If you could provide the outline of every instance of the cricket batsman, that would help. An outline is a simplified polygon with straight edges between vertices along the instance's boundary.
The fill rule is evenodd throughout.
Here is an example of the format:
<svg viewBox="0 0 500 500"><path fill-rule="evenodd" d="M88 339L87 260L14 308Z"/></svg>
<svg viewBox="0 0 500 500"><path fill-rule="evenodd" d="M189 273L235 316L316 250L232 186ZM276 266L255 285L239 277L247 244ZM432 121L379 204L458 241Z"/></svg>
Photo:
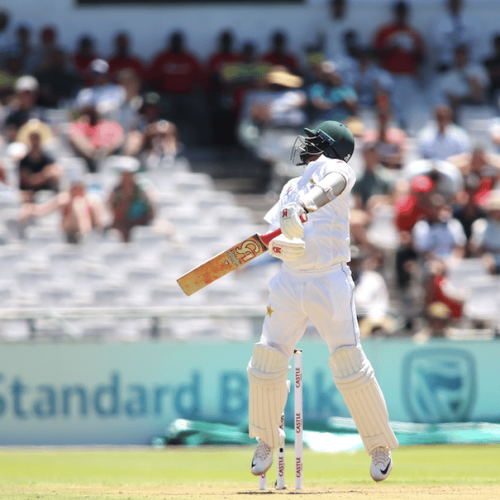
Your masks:
<svg viewBox="0 0 500 500"><path fill-rule="evenodd" d="M269 252L283 261L281 270L269 283L270 294L267 312L260 341L256 343L247 370L249 385L249 436L259 441L251 465L251 472L258 477L272 466L274 452L285 440L285 432L279 428L281 416L284 411L289 389L288 381L289 361L310 319L329 348L329 364L336 386L342 395L358 430L368 454L372 456L370 474L375 481L386 480L392 469L391 450L398 448L398 442L390 426L385 400L371 365L362 348L353 295L354 284L348 264L350 260L349 209L349 197L356 179L354 172L348 164L354 150L354 138L347 126L335 121L325 121L314 129L304 128L306 136L298 136L292 150L292 163L305 166L303 174L291 180L283 187L278 203L264 216L271 229L281 227L282 235L270 241Z"/></svg>

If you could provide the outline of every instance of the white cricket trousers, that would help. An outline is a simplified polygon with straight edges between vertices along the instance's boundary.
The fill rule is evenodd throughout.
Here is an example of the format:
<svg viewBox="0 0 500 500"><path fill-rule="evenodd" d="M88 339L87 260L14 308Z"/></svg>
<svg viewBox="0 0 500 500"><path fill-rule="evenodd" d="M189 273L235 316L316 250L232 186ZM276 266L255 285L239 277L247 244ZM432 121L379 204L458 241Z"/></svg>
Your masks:
<svg viewBox="0 0 500 500"><path fill-rule="evenodd" d="M317 272L294 272L283 266L279 273L270 280L269 285L270 291L267 314L265 318L260 342L281 352L290 359L310 320L328 346L331 354L337 348L348 345L358 345L360 337L353 295L354 283L347 263L340 263L325 271Z"/></svg>

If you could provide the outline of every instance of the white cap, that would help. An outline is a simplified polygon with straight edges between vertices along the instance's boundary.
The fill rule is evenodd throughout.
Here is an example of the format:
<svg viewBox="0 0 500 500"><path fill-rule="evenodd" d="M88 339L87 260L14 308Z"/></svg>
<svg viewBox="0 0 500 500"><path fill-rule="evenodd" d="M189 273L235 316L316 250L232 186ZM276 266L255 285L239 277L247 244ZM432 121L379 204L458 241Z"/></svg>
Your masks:
<svg viewBox="0 0 500 500"><path fill-rule="evenodd" d="M34 91L38 90L39 86L38 82L36 78L30 75L26 75L21 77L16 81L15 85L15 89L17 92L30 91Z"/></svg>
<svg viewBox="0 0 500 500"><path fill-rule="evenodd" d="M119 172L125 172L134 173L138 171L141 165L140 161L136 158L131 156L119 155L115 155L108 158L108 165L112 168Z"/></svg>

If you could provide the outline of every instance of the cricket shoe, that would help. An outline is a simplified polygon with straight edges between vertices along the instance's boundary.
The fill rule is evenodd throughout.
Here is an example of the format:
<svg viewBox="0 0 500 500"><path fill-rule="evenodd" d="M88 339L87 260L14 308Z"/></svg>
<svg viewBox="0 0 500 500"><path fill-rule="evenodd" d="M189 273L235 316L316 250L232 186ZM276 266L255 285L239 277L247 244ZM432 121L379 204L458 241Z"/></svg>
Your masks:
<svg viewBox="0 0 500 500"><path fill-rule="evenodd" d="M262 439L258 438L258 444L252 460L251 469L252 474L259 476L263 474L268 471L271 466L273 462L274 449L268 446ZM286 437L284 431L280 428L280 435L282 438L282 443Z"/></svg>
<svg viewBox="0 0 500 500"><path fill-rule="evenodd" d="M385 447L377 447L373 452L372 456L372 460L370 469L370 473L373 480L378 482L382 481L388 477L392 469L392 461L391 452L389 448Z"/></svg>

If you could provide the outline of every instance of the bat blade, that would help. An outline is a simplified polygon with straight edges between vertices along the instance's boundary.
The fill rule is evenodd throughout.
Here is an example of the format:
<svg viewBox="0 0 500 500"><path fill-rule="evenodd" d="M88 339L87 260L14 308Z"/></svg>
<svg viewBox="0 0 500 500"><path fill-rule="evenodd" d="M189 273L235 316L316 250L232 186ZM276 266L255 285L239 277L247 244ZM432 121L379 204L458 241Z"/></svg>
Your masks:
<svg viewBox="0 0 500 500"><path fill-rule="evenodd" d="M258 233L236 245L220 253L177 279L178 283L184 292L189 296L200 290L206 286L266 252L269 241L282 232L278 230L262 236Z"/></svg>

